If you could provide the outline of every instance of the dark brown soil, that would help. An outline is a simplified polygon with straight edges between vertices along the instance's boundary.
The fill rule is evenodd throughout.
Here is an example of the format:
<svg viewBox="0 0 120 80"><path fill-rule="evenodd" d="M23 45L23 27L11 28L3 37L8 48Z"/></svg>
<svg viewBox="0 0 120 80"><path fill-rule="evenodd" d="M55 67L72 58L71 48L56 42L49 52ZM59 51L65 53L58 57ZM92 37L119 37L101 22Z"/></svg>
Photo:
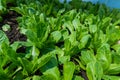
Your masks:
<svg viewBox="0 0 120 80"><path fill-rule="evenodd" d="M16 18L20 15L18 14L17 13L13 11L9 11L9 13L3 16L3 20L0 24L0 29L3 29L1 27L5 24L6 24L10 25L11 29L10 30L5 32L8 37L11 44L15 41L26 41L26 36L22 34L20 34L20 32L18 28L18 24L16 20Z"/></svg>
<svg viewBox="0 0 120 80"><path fill-rule="evenodd" d="M88 78L85 71L81 69L81 74L80 72L81 76L85 79L83 80L88 80Z"/></svg>

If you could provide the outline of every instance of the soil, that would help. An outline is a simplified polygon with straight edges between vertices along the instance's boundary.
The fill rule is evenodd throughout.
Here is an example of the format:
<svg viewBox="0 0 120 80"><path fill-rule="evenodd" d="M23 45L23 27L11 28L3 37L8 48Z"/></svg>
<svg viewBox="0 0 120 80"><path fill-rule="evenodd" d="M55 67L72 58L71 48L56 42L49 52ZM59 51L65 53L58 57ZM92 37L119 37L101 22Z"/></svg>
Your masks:
<svg viewBox="0 0 120 80"><path fill-rule="evenodd" d="M81 69L81 73L80 71L81 76L85 79L83 80L88 80L88 79L87 75L85 71Z"/></svg>
<svg viewBox="0 0 120 80"><path fill-rule="evenodd" d="M18 30L18 25L17 20L16 20L19 15L20 17L20 15L13 11L9 11L9 13L3 16L3 20L0 24L0 29L2 29L2 26L6 24L10 25L11 30L10 28L10 30L5 32L9 39L11 45L14 41L26 41L26 39L27 39L25 35L21 34L19 28Z"/></svg>

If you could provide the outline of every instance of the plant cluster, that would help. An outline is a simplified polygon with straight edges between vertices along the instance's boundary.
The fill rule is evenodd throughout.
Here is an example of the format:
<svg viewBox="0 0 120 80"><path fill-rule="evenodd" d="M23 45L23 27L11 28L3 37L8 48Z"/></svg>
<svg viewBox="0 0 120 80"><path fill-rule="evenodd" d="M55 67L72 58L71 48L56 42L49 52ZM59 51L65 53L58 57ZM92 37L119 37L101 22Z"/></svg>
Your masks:
<svg viewBox="0 0 120 80"><path fill-rule="evenodd" d="M56 0L19 0L15 1L13 0L16 6L9 9L9 10L13 10L22 15L18 17L17 20L19 24L19 28L21 33L27 36L27 41L15 41L14 43L10 44L9 40L5 34L1 29L0 32L0 80L57 80L85 80L80 74L81 70L84 70L89 80L119 80L120 70L120 42L119 44L120 36L120 12L115 9L110 9L103 4L102 5L98 4L93 4L90 2L83 2L80 0L73 0L67 4L66 2L62 3ZM23 46L27 49L23 52L17 52L18 49ZM0 5L0 12L3 11L1 7ZM1 2L6 0L0 0Z"/></svg>

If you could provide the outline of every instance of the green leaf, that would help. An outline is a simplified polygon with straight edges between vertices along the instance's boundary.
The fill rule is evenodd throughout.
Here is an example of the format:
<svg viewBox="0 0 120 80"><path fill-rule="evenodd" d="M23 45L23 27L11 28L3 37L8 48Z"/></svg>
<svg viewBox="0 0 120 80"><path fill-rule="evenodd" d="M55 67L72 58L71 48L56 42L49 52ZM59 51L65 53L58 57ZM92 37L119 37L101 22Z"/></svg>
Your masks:
<svg viewBox="0 0 120 80"><path fill-rule="evenodd" d="M107 72L107 74L119 74L120 72L120 64L111 64Z"/></svg>
<svg viewBox="0 0 120 80"><path fill-rule="evenodd" d="M62 36L60 31L54 31L53 33L52 31L50 38L51 36L51 41L53 41L57 43L61 38Z"/></svg>
<svg viewBox="0 0 120 80"><path fill-rule="evenodd" d="M60 80L60 73L58 68L56 67L52 67L54 68L51 68L44 72L43 74L47 76L47 75L51 76L52 79L53 77L53 80Z"/></svg>
<svg viewBox="0 0 120 80"><path fill-rule="evenodd" d="M109 17L105 17L102 21L102 25L100 27L104 32L105 28L107 28L111 22L112 19Z"/></svg>
<svg viewBox="0 0 120 80"><path fill-rule="evenodd" d="M24 77L22 73L22 71L18 72L17 72L14 77L14 80L20 80L25 79L22 77Z"/></svg>
<svg viewBox="0 0 120 80"><path fill-rule="evenodd" d="M65 49L65 55L74 55L78 53L79 52L78 43L78 42L71 39L71 42L70 39L66 39L64 43Z"/></svg>
<svg viewBox="0 0 120 80"><path fill-rule="evenodd" d="M9 46L12 47L13 50L15 51L19 48L23 46L28 47L34 46L31 44L33 43L21 41L15 41L14 43Z"/></svg>
<svg viewBox="0 0 120 80"><path fill-rule="evenodd" d="M70 32L71 34L74 30L74 28L71 22L70 21L66 21L63 25L64 29L67 28Z"/></svg>
<svg viewBox="0 0 120 80"><path fill-rule="evenodd" d="M0 67L2 67L7 63L9 59L4 55L3 56L0 52Z"/></svg>
<svg viewBox="0 0 120 80"><path fill-rule="evenodd" d="M21 9L21 7L13 7L10 9L13 10L22 15L26 14L23 12L25 11ZM22 5L22 9L23 7Z"/></svg>
<svg viewBox="0 0 120 80"><path fill-rule="evenodd" d="M22 67L17 67L17 64L16 63L12 63L4 69L4 72L8 74L10 78L11 77L15 75L17 74L15 73L18 73L21 69L22 71Z"/></svg>
<svg viewBox="0 0 120 80"><path fill-rule="evenodd" d="M71 80L83 80L85 79L80 76L73 76L75 77Z"/></svg>
<svg viewBox="0 0 120 80"><path fill-rule="evenodd" d="M10 29L10 25L6 24L2 26L2 30L5 31L9 31Z"/></svg>
<svg viewBox="0 0 120 80"><path fill-rule="evenodd" d="M23 74L25 75L29 75L32 71L32 69L31 69L33 65L30 61L24 58L23 59L19 58L18 59L23 67ZM26 66L26 64L27 64L27 65Z"/></svg>
<svg viewBox="0 0 120 80"><path fill-rule="evenodd" d="M0 32L0 45L4 42L7 44L9 44L9 41L7 37L3 31L1 29Z"/></svg>
<svg viewBox="0 0 120 80"><path fill-rule="evenodd" d="M90 33L95 33L97 30L97 26L95 25L90 25L89 27Z"/></svg>
<svg viewBox="0 0 120 80"><path fill-rule="evenodd" d="M108 38L108 43L112 45L113 45L119 41L120 39L120 35L119 37L120 33L120 30L114 27L115 26L110 26L108 30L107 28L106 35ZM111 35L110 36L110 34L111 34Z"/></svg>
<svg viewBox="0 0 120 80"><path fill-rule="evenodd" d="M35 60L31 63L33 64L32 67L32 72L33 70L32 74L33 73L46 64L52 57L52 53L47 53L49 54L46 54L36 60Z"/></svg>
<svg viewBox="0 0 120 80"><path fill-rule="evenodd" d="M23 80L30 80L31 78L32 77L28 77Z"/></svg>
<svg viewBox="0 0 120 80"><path fill-rule="evenodd" d="M81 51L81 54L80 59L83 64L86 65L90 62L95 61L96 61L96 59L94 55L94 52L89 50L84 50L86 51Z"/></svg>
<svg viewBox="0 0 120 80"><path fill-rule="evenodd" d="M88 35L83 36L80 41L80 44L78 45L79 49L85 48L87 44L91 37L92 36L88 34Z"/></svg>
<svg viewBox="0 0 120 80"><path fill-rule="evenodd" d="M115 21L113 25L116 26L120 23L120 20L117 20L116 23Z"/></svg>
<svg viewBox="0 0 120 80"><path fill-rule="evenodd" d="M63 29L62 31L61 29L61 33L63 37L63 40L66 40L68 38L69 34L69 33L67 29Z"/></svg>
<svg viewBox="0 0 120 80"><path fill-rule="evenodd" d="M108 70L109 67L112 59L111 58L110 45L106 43L105 43L99 48L98 48L96 56L97 60L101 63L102 66L104 71Z"/></svg>
<svg viewBox="0 0 120 80"><path fill-rule="evenodd" d="M57 14L57 16L59 16L60 17L62 13L66 12L65 11L64 7L63 9L59 10Z"/></svg>
<svg viewBox="0 0 120 80"><path fill-rule="evenodd" d="M120 50L120 44L116 44L111 47L119 54Z"/></svg>
<svg viewBox="0 0 120 80"><path fill-rule="evenodd" d="M75 18L72 23L75 29L75 30L79 29L80 25L81 25L79 19Z"/></svg>
<svg viewBox="0 0 120 80"><path fill-rule="evenodd" d="M40 53L38 49L39 48L37 48L34 46L33 45L31 53L33 58L33 59L38 57Z"/></svg>
<svg viewBox="0 0 120 80"><path fill-rule="evenodd" d="M68 55L69 52L71 47L71 43L69 39L66 39L64 44L66 53Z"/></svg>
<svg viewBox="0 0 120 80"><path fill-rule="evenodd" d="M115 52L112 52L112 62L115 63L119 64L120 62L120 54Z"/></svg>
<svg viewBox="0 0 120 80"><path fill-rule="evenodd" d="M6 9L7 1L6 0L2 1L4 0L0 0L0 15L4 13L5 13Z"/></svg>
<svg viewBox="0 0 120 80"><path fill-rule="evenodd" d="M74 55L80 52L79 51L78 45L79 43L76 39L76 32L74 30L73 33L67 38L69 39L66 39L64 43L65 51L65 55Z"/></svg>
<svg viewBox="0 0 120 80"><path fill-rule="evenodd" d="M52 68L56 66L58 66L58 62L56 56L57 55L52 55L51 59L43 66L40 68L40 71L43 73Z"/></svg>
<svg viewBox="0 0 120 80"><path fill-rule="evenodd" d="M69 55L67 56L59 56L59 61L62 65L62 63L66 63L66 62L70 61L70 56Z"/></svg>
<svg viewBox="0 0 120 80"><path fill-rule="evenodd" d="M64 14L66 21L71 20L69 21L73 20L77 13L78 12L74 9L72 10L71 10L67 12Z"/></svg>
<svg viewBox="0 0 120 80"><path fill-rule="evenodd" d="M42 12L39 17L40 18L40 22L43 23L45 22L45 16Z"/></svg>
<svg viewBox="0 0 120 80"><path fill-rule="evenodd" d="M0 79L3 80L9 80L9 77L8 76L4 71L0 65Z"/></svg>
<svg viewBox="0 0 120 80"><path fill-rule="evenodd" d="M40 80L40 76L38 76L34 75L32 79L33 80Z"/></svg>
<svg viewBox="0 0 120 80"><path fill-rule="evenodd" d="M54 75L48 74L46 75L42 75L40 79L41 80L56 80L54 77Z"/></svg>
<svg viewBox="0 0 120 80"><path fill-rule="evenodd" d="M102 79L107 80L120 80L120 77L118 76L113 76L107 75L103 75Z"/></svg>
<svg viewBox="0 0 120 80"><path fill-rule="evenodd" d="M26 33L25 33L29 41L31 41L31 44L32 42L35 46L35 42L39 42L37 41L37 37L36 33L32 32L31 30L27 30Z"/></svg>
<svg viewBox="0 0 120 80"><path fill-rule="evenodd" d="M63 68L63 72L64 80L72 80L75 69L75 64L72 62L66 62L65 64L64 62Z"/></svg>
<svg viewBox="0 0 120 80"><path fill-rule="evenodd" d="M101 64L98 62L93 61L89 63L88 62L86 69L88 78L90 79L88 80L101 80L103 75L103 70Z"/></svg>
<svg viewBox="0 0 120 80"><path fill-rule="evenodd" d="M9 47L4 41L0 46L0 66L1 68L11 61L10 59L11 59L10 57L9 59L8 51ZM10 51L9 54L11 54ZM11 57L13 58L15 57ZM13 52L13 54L14 54L14 53Z"/></svg>

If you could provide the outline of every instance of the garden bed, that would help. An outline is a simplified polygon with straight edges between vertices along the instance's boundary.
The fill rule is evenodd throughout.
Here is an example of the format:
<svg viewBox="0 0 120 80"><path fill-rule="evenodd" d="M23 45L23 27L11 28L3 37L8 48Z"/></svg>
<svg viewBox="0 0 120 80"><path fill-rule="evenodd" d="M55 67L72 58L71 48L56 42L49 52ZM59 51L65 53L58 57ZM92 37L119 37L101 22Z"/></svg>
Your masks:
<svg viewBox="0 0 120 80"><path fill-rule="evenodd" d="M0 2L2 7L0 11L1 20L0 23L0 80L58 80L119 80L120 70L120 58L119 60L120 54L119 55L120 48L120 44L118 44L120 37L120 12L116 9L111 10L103 4L93 4L89 2L83 2L80 0L74 0L68 3L61 3L57 0L52 0L52 2L48 0L44 1L45 0L40 0L31 1L33 0L25 1L21 0L13 1L12 0L8 2L5 0Z"/></svg>

